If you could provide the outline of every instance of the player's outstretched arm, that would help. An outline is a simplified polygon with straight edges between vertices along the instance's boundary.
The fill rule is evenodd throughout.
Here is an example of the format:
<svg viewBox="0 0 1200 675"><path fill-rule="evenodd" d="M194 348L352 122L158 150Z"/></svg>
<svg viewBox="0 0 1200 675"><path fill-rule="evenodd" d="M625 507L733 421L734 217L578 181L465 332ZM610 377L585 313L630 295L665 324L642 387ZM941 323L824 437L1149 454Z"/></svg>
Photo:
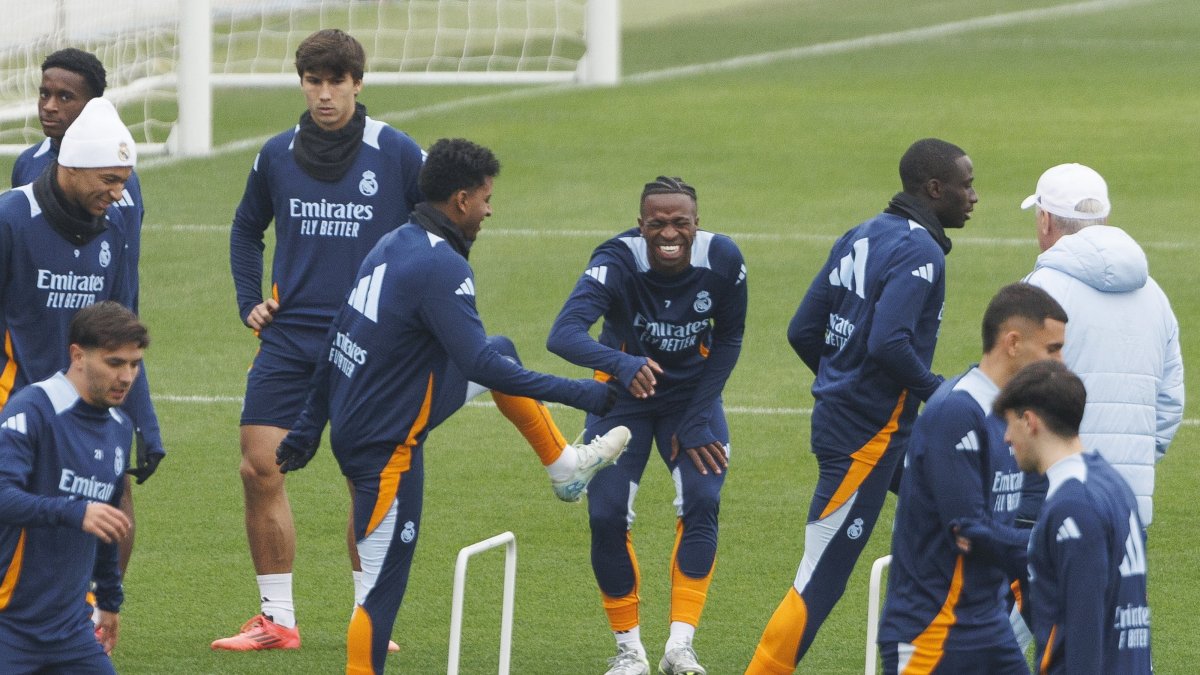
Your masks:
<svg viewBox="0 0 1200 675"><path fill-rule="evenodd" d="M609 392L607 384L589 379L572 380L525 369L510 357L500 353L489 341L474 303L474 297L455 293L464 274L470 274L466 263L460 259L461 265L455 270L449 265L437 271L441 277L430 281L431 293L422 298L420 312L423 322L435 336L464 377L487 388L507 394L557 402L598 414L609 407Z"/></svg>
<svg viewBox="0 0 1200 675"><path fill-rule="evenodd" d="M572 364L606 373L612 376L636 398L646 398L654 394L655 374L662 370L646 356L629 354L602 344L590 335L589 330L612 306L614 289L620 288L623 268L620 262L598 254L589 261L589 270L604 268L603 280L586 273L580 277L556 318L547 337L547 349Z"/></svg>

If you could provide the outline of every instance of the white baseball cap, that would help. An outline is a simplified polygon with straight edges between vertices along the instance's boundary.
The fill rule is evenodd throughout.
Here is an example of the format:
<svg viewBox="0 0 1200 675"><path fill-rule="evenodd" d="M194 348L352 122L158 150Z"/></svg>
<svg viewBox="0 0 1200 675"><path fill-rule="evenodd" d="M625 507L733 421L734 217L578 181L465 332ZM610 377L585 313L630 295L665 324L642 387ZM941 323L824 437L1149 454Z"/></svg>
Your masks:
<svg viewBox="0 0 1200 675"><path fill-rule="evenodd" d="M57 161L60 166L78 168L133 167L136 163L136 146L131 135L111 102L101 97L95 97L89 101L63 136Z"/></svg>
<svg viewBox="0 0 1200 675"><path fill-rule="evenodd" d="M1035 205L1048 212L1064 218L1095 220L1107 217L1111 210L1106 183L1099 173L1089 167L1076 163L1068 163L1055 166L1045 171L1038 180L1035 194L1029 196L1020 204L1023 210ZM1082 212L1075 209L1086 199L1095 199L1103 205L1100 211L1095 213Z"/></svg>

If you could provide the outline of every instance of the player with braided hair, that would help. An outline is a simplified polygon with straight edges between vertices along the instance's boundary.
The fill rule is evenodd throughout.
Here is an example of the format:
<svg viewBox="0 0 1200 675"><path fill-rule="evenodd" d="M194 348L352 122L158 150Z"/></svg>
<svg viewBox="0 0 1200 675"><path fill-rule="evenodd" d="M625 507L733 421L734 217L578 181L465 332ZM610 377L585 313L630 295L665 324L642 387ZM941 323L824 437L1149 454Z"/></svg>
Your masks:
<svg viewBox="0 0 1200 675"><path fill-rule="evenodd" d="M660 176L642 189L638 227L627 230L597 247L550 331L547 348L574 364L595 370L597 378L620 383L618 402L607 415L588 415L586 434L602 434L620 424L631 428L633 441L619 463L598 473L588 490L592 564L619 653L610 661L609 675L636 675L650 672L640 632L638 568L632 542L633 502L654 442L676 485L677 535L671 566L670 634L659 669L669 675L705 673L691 645L705 603L715 564L720 494L728 467L730 437L720 395L740 353L747 305L746 270L740 250L729 237L699 229L696 190L678 177ZM603 316L600 338L592 339L588 329Z"/></svg>

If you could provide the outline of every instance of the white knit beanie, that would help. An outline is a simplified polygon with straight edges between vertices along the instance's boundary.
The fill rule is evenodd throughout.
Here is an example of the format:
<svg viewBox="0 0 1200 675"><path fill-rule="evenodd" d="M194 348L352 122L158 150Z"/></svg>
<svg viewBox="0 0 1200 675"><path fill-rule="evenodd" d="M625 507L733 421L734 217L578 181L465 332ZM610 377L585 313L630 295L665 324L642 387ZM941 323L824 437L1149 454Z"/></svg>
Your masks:
<svg viewBox="0 0 1200 675"><path fill-rule="evenodd" d="M57 161L60 166L79 168L135 167L137 153L134 141L111 102L101 97L96 97L90 100L63 136Z"/></svg>

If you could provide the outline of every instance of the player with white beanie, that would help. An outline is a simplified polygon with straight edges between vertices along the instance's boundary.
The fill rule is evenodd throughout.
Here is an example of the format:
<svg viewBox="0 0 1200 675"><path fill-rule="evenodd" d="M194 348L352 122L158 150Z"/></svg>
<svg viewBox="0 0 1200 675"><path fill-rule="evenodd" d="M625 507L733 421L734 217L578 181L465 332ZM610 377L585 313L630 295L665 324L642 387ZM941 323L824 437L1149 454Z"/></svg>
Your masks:
<svg viewBox="0 0 1200 675"><path fill-rule="evenodd" d="M135 167L137 158L136 145L133 138L112 103L106 99L98 97L90 100L80 115L64 134L58 160L59 166L77 168Z"/></svg>
<svg viewBox="0 0 1200 675"><path fill-rule="evenodd" d="M115 300L131 308L136 290L131 282L132 264L126 248L128 233L116 203L122 198L123 190L136 162L136 144L111 103L98 97L90 101L64 135L57 161L30 183L0 195L0 256L9 266L0 284L0 328L13 346L0 355L0 366L7 375L0 379L0 405L20 388L49 377L66 366L68 323L79 308L104 300ZM141 375L123 408L129 411L139 395L149 407L145 375Z"/></svg>

